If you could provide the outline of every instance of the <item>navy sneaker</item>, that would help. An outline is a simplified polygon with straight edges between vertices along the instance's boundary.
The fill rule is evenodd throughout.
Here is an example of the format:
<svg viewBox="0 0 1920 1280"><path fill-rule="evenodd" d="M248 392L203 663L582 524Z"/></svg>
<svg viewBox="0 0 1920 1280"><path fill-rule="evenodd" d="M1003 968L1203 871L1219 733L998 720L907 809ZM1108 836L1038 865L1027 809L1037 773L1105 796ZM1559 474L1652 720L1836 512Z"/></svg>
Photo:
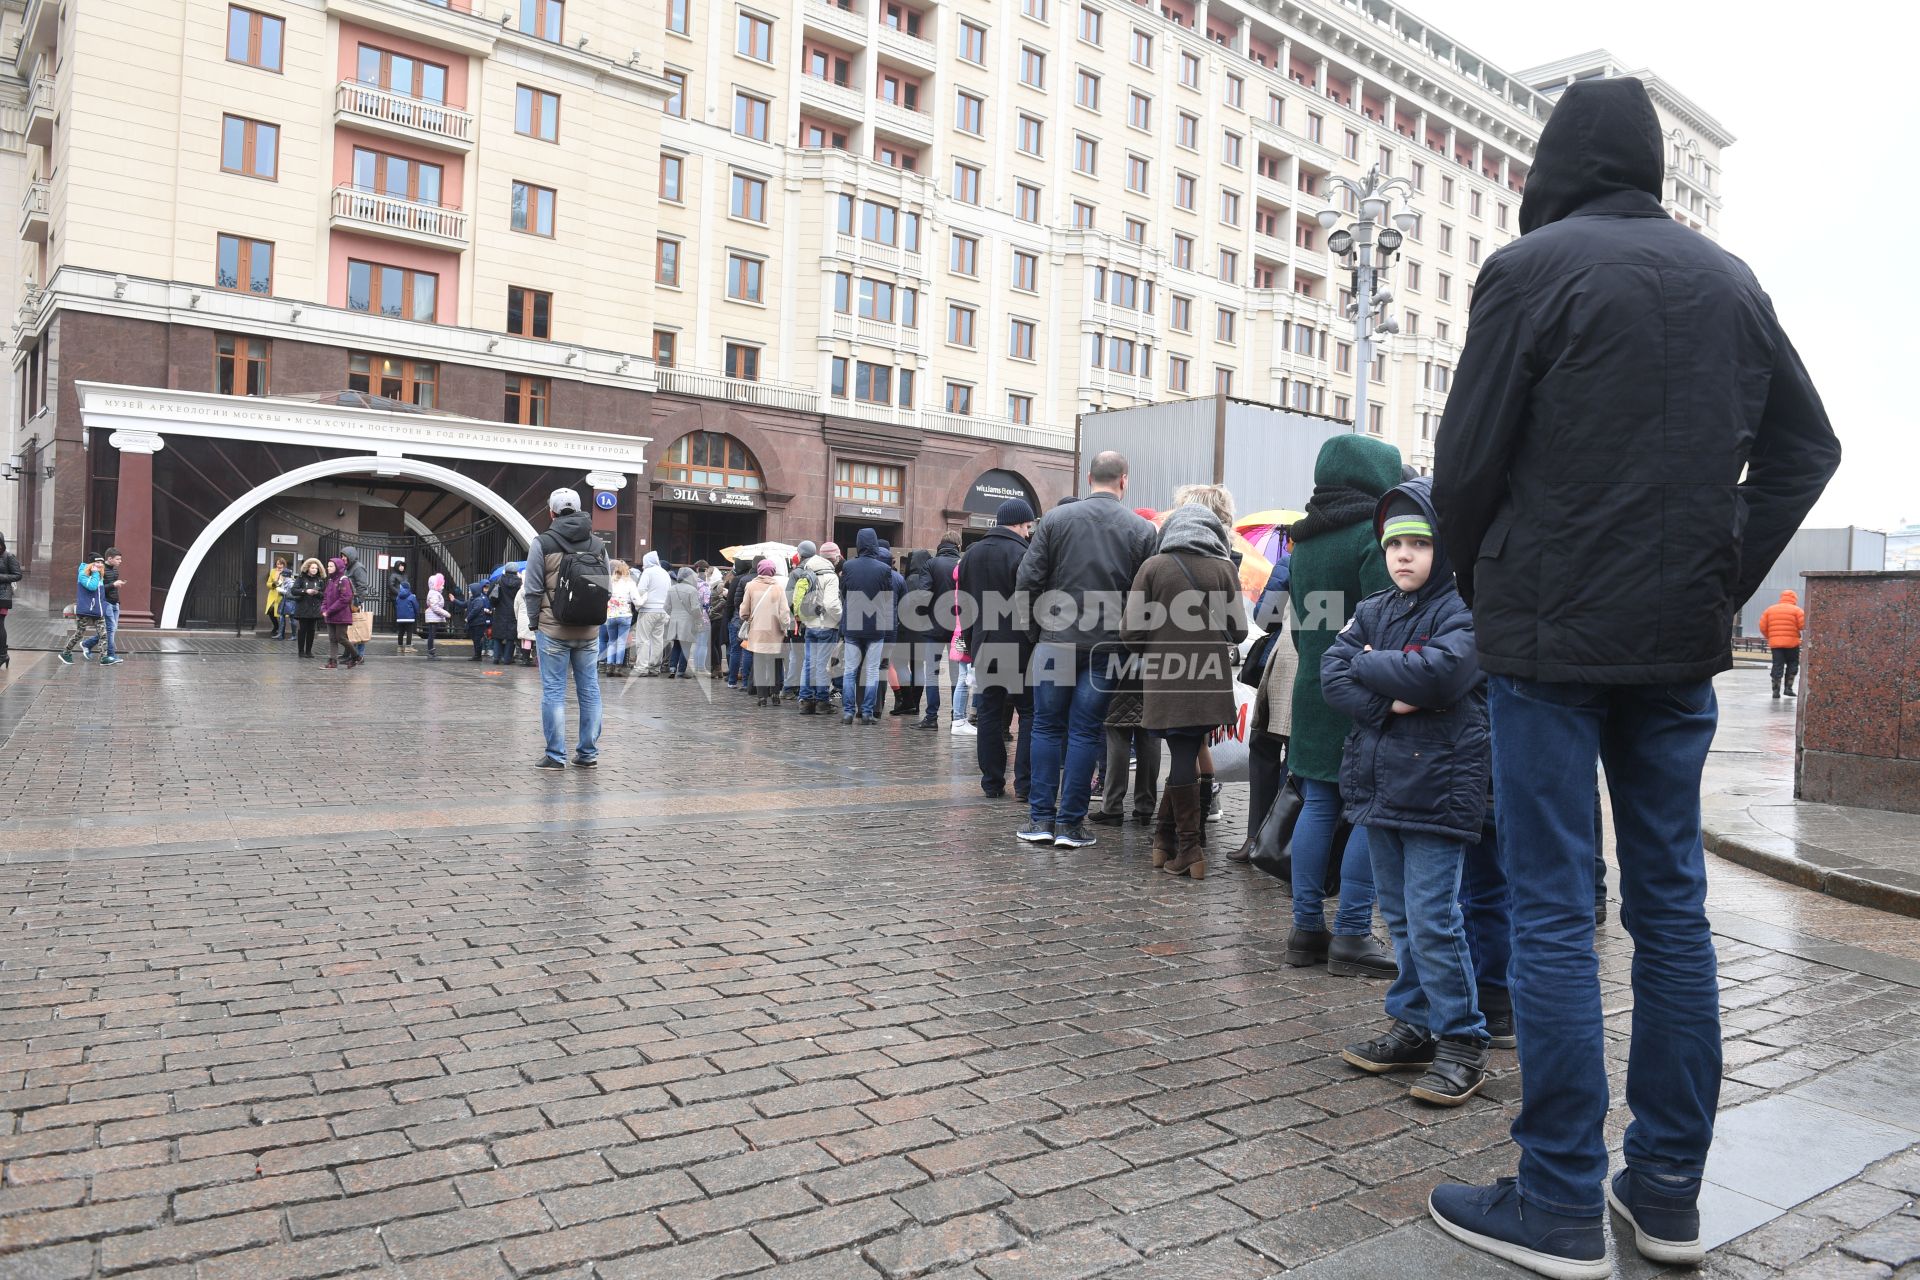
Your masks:
<svg viewBox="0 0 1920 1280"><path fill-rule="evenodd" d="M1059 826L1053 838L1053 842L1056 847L1077 849L1095 845L1098 841L1080 822Z"/></svg>
<svg viewBox="0 0 1920 1280"><path fill-rule="evenodd" d="M563 770L566 762L544 755L536 763L535 768L545 770Z"/></svg>
<svg viewBox="0 0 1920 1280"><path fill-rule="evenodd" d="M1516 1179L1508 1176L1487 1187L1445 1184L1436 1187L1429 1198L1430 1215L1445 1233L1473 1248L1554 1280L1608 1280L1612 1273L1602 1216L1584 1217L1558 1214L1524 1203L1519 1194Z"/></svg>
<svg viewBox="0 0 1920 1280"><path fill-rule="evenodd" d="M1016 833L1016 838L1026 843L1040 845L1051 845L1055 839L1055 832L1052 824L1030 823L1026 827Z"/></svg>
<svg viewBox="0 0 1920 1280"><path fill-rule="evenodd" d="M1605 1192L1609 1205L1633 1227L1635 1246L1644 1258L1661 1263L1691 1265L1703 1262L1706 1252L1700 1240L1700 1218L1697 1206L1699 1180L1644 1175L1624 1169L1610 1181Z"/></svg>

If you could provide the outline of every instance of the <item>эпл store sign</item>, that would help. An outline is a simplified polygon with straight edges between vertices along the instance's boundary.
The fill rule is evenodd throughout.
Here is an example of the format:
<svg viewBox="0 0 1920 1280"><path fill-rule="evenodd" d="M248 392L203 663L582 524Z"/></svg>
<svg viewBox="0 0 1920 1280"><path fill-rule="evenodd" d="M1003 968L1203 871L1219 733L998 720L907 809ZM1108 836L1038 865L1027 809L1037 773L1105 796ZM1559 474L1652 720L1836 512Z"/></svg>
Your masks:
<svg viewBox="0 0 1920 1280"><path fill-rule="evenodd" d="M650 491L654 502L713 508L764 509L766 501L761 493L712 487L662 483L655 483Z"/></svg>

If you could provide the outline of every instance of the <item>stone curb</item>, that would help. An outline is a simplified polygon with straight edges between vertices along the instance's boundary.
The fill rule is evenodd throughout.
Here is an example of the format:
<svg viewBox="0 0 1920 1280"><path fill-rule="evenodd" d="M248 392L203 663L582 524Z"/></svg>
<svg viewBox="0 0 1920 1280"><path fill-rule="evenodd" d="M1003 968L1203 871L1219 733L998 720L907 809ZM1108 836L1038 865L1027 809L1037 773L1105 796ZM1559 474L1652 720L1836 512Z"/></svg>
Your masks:
<svg viewBox="0 0 1920 1280"><path fill-rule="evenodd" d="M1920 918L1920 890L1889 884L1844 870L1829 870L1703 827L1703 842L1707 851L1725 860L1756 870L1781 881L1849 902L1897 914Z"/></svg>

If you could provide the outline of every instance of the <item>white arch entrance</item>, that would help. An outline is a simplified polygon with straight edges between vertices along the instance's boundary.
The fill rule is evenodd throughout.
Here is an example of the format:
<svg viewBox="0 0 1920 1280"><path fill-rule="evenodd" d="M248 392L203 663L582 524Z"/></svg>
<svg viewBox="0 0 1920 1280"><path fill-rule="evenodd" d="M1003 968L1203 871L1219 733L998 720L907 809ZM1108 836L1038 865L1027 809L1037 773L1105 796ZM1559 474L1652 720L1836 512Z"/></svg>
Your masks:
<svg viewBox="0 0 1920 1280"><path fill-rule="evenodd" d="M530 547L538 535L529 521L494 491L455 470L419 459L365 455L327 459L285 472L234 500L200 532L187 550L168 593L160 624L161 628L177 629L192 578L221 535L265 500L312 481L332 476L378 471L382 476L401 476L437 484L465 498L506 525L521 542Z"/></svg>

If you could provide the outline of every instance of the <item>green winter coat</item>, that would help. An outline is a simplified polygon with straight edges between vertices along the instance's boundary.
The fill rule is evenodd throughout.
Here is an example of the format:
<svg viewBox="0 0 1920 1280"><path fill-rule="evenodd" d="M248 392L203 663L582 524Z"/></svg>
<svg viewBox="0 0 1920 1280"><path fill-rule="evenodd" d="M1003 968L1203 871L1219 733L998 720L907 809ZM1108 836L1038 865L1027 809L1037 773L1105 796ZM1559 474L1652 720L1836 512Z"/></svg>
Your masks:
<svg viewBox="0 0 1920 1280"><path fill-rule="evenodd" d="M1291 613L1289 631L1300 661L1293 688L1292 725L1288 764L1291 772L1313 780L1338 783L1344 742L1353 724L1346 715L1328 706L1321 691L1321 659L1364 597L1393 588L1369 513L1355 523L1296 542L1292 555L1289 594ZM1315 486L1348 485L1377 499L1400 483L1402 464L1399 451L1392 445L1364 435L1343 435L1327 441L1316 458Z"/></svg>

